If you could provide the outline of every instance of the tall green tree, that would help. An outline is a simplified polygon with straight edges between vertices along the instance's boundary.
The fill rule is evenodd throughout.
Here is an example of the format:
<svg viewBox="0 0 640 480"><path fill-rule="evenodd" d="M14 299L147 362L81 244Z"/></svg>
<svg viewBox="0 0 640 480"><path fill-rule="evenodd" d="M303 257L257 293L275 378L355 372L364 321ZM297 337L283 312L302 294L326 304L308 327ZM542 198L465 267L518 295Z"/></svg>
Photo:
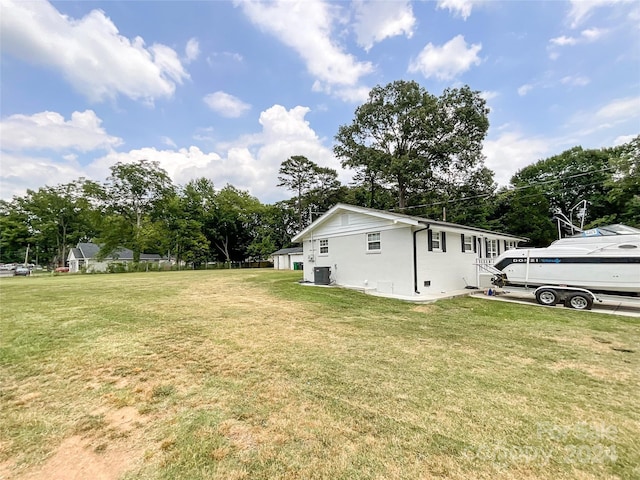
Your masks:
<svg viewBox="0 0 640 480"><path fill-rule="evenodd" d="M29 227L28 212L21 209L17 198L14 198L12 202L0 200L0 262L5 263L14 263L24 261L27 245L35 242L32 232Z"/></svg>
<svg viewBox="0 0 640 480"><path fill-rule="evenodd" d="M46 186L34 191L29 189L26 195L18 200L19 207L26 215L27 225L32 237L32 247L40 249L44 257L54 254L48 259L56 265L64 265L66 260L69 248L76 245L79 241L88 239L95 235L97 227L95 223L96 217L93 213L93 208L91 201L86 192L95 187L94 183L82 179L73 182L52 187Z"/></svg>
<svg viewBox="0 0 640 480"><path fill-rule="evenodd" d="M483 168L482 143L489 126L487 104L478 91L473 91L467 86L457 89L446 89L440 97L430 94L415 81L396 81L385 86L376 86L370 92L368 101L356 109L352 124L340 126L335 139L334 153L341 159L344 167L356 169L358 178L370 191L370 206L375 203L374 195L378 189L390 186L396 191L398 207L404 208L411 202L410 195L440 188L443 183L459 182L463 173Z"/></svg>
<svg viewBox="0 0 640 480"><path fill-rule="evenodd" d="M295 193L295 197L288 203L297 214L297 223L294 229L298 231L313 220L313 214L323 213L344 197L346 190L339 181L337 171L327 167L322 167L303 156L293 156L282 162L278 178L279 182L278 186L283 186Z"/></svg>
<svg viewBox="0 0 640 480"><path fill-rule="evenodd" d="M611 174L605 185L608 189L607 198L610 205L610 212L602 218L597 220L599 224L610 223L623 223L632 226L640 227L640 134L628 143L607 150L610 156L609 164L611 168Z"/></svg>
<svg viewBox="0 0 640 480"><path fill-rule="evenodd" d="M557 229L550 214L550 206L546 194L540 186L532 185L517 189L503 189L495 195L493 206L493 218L489 224L490 228L499 231L529 238L528 246L545 247L557 238Z"/></svg>
<svg viewBox="0 0 640 480"><path fill-rule="evenodd" d="M216 228L216 192L212 181L204 177L201 177L190 181L183 188L180 195L180 209L181 215L176 218L176 225L171 230L174 237L177 257L196 266L215 256L212 251Z"/></svg>
<svg viewBox="0 0 640 480"><path fill-rule="evenodd" d="M107 219L100 238L103 243L103 252L107 253L120 246L128 247L133 251L135 263L139 261L140 253L151 246L156 251L158 246L150 245L150 237L146 232L154 218L154 213L161 212L165 200L173 196L174 192L174 187L166 171L162 169L156 161L141 160L134 163L118 163L111 167L111 175L107 180L105 187L105 198L111 218Z"/></svg>
<svg viewBox="0 0 640 480"><path fill-rule="evenodd" d="M447 221L480 228L489 228L491 215L492 216L496 186L493 180L493 172L484 166L477 170L461 173L458 180L442 184L438 190L427 191L424 197L424 203L433 202L430 207L424 208L424 214L430 218L441 218ZM415 212L416 208L410 211Z"/></svg>
<svg viewBox="0 0 640 480"><path fill-rule="evenodd" d="M557 211L569 216L575 212L573 216L575 225L577 220L577 209L573 208L585 199L588 203L587 222L607 214L610 209L607 199L608 186L607 182L611 175L611 169L609 163L610 154L605 150L590 149L586 150L581 147L574 147L559 154L539 161L522 169L513 176L511 182L514 187L518 188L534 185L538 186L549 202L549 211L546 215L553 216Z"/></svg>
<svg viewBox="0 0 640 480"><path fill-rule="evenodd" d="M297 216L299 229L303 224L303 213L306 207L303 201L303 197L316 185L317 177L318 165L304 156L298 155L294 155L282 162L279 170L278 179L278 186L284 186L295 194L294 206Z"/></svg>
<svg viewBox="0 0 640 480"><path fill-rule="evenodd" d="M215 210L216 214L215 227L212 243L221 259L228 263L235 261L243 261L247 256L249 247L256 237L256 230L263 207L259 200L251 196L248 192L240 190L230 185L227 185L217 193L216 198Z"/></svg>
<svg viewBox="0 0 640 480"><path fill-rule="evenodd" d="M291 237L298 231L290 226L295 223L295 215L285 202L280 202L274 205L263 205L261 209L257 224L254 231L255 235L247 251L248 256L259 261L267 259L272 253L281 248L285 248L291 246Z"/></svg>

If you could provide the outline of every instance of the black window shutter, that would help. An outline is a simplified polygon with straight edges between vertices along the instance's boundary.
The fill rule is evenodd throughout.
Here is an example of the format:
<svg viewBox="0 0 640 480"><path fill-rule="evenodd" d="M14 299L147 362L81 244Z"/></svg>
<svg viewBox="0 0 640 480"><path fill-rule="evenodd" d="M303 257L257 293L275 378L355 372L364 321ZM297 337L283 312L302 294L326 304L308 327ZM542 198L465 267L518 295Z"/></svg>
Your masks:
<svg viewBox="0 0 640 480"><path fill-rule="evenodd" d="M427 230L428 239L427 240L428 247L428 251L432 251L433 250L432 239L432 230L428 229L430 230Z"/></svg>
<svg viewBox="0 0 640 480"><path fill-rule="evenodd" d="M442 252L446 252L446 232L442 231L444 232L441 232L441 248Z"/></svg>
<svg viewBox="0 0 640 480"><path fill-rule="evenodd" d="M508 250L507 249L507 240L502 241L504 242L504 251Z"/></svg>
<svg viewBox="0 0 640 480"><path fill-rule="evenodd" d="M475 254L477 251L477 240L476 236L473 236L473 250Z"/></svg>
<svg viewBox="0 0 640 480"><path fill-rule="evenodd" d="M461 234L461 248L462 252L465 252L465 235L463 234Z"/></svg>
<svg viewBox="0 0 640 480"><path fill-rule="evenodd" d="M489 242L488 238L485 238L485 257L488 258L488 254L489 250L488 245L489 247Z"/></svg>
<svg viewBox="0 0 640 480"><path fill-rule="evenodd" d="M497 247L497 255L500 255L501 251L500 244L499 240L496 241Z"/></svg>

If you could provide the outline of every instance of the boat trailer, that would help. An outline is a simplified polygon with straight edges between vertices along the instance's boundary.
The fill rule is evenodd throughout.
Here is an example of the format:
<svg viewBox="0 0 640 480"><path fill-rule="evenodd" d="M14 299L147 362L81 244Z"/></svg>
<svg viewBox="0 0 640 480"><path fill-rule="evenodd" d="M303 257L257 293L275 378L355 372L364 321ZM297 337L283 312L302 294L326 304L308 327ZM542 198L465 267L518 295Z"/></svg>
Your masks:
<svg viewBox="0 0 640 480"><path fill-rule="evenodd" d="M533 292L537 302L541 305L549 306L553 306L557 304L562 304L566 307L581 310L590 310L595 302L602 302L602 300L589 290L582 288L565 286L549 285L543 285L536 288ZM509 287L514 287L508 284L506 274L502 273L498 273L492 279L492 284L500 288ZM530 291L526 286L525 291Z"/></svg>

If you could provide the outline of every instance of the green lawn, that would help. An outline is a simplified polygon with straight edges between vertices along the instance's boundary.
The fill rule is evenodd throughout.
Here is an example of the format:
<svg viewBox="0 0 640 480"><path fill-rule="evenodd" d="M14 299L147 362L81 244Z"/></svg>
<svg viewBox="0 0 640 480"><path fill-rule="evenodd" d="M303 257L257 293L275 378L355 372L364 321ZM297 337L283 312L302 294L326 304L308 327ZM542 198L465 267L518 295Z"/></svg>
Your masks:
<svg viewBox="0 0 640 480"><path fill-rule="evenodd" d="M107 479L285 479L542 478L565 479L640 478L640 321L634 318L465 298L421 305L373 297L344 289L307 287L297 284L301 273L257 270L96 275L67 275L0 279L1 320L0 357L0 478L55 478L50 473L66 461L68 469L85 462L108 469Z"/></svg>

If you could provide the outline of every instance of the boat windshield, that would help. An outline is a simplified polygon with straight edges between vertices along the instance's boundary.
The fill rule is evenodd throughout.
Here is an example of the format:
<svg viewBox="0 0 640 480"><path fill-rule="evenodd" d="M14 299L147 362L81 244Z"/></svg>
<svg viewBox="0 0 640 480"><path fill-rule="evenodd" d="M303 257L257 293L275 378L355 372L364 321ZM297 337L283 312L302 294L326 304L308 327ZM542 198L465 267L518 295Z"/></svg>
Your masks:
<svg viewBox="0 0 640 480"><path fill-rule="evenodd" d="M573 236L576 237L609 236L618 235L625 235L640 234L640 229L638 229L621 224L614 224L587 230Z"/></svg>

